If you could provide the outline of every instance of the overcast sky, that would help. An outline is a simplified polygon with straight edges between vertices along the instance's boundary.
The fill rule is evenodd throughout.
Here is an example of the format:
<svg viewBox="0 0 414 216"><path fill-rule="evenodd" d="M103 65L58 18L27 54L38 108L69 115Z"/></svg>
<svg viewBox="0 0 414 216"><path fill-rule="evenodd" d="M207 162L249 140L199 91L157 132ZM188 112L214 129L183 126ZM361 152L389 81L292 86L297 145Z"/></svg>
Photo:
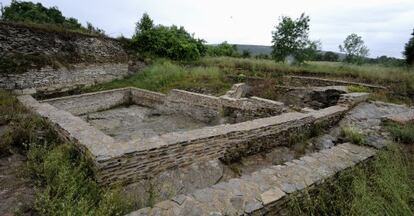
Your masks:
<svg viewBox="0 0 414 216"><path fill-rule="evenodd" d="M310 16L310 39L321 41L323 50L338 51L338 46L346 36L352 33L356 33L362 36L370 50L370 56L374 57L382 55L392 56L401 58L404 45L409 39L414 27L414 0L298 0L279 1L274 0L140 0L40 0L35 2L40 2L47 6L56 6L67 16L76 18L83 24L88 21L105 30L107 34L114 37L120 35L131 36L134 30L136 21L146 12L152 17L156 24L170 25L174 24L185 27L190 33L195 33L196 37L203 38L209 43L219 43L226 40L230 43L244 44L271 45L271 32L282 15L297 17L303 12ZM3 5L9 5L12 0L0 0Z"/></svg>

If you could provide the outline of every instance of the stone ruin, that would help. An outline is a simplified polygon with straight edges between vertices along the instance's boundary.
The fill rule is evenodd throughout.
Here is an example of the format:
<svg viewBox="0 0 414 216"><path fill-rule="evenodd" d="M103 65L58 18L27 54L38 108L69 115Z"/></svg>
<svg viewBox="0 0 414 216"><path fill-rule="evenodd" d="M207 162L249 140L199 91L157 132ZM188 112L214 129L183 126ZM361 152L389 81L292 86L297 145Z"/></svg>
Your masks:
<svg viewBox="0 0 414 216"><path fill-rule="evenodd" d="M213 212L230 215L276 213L284 210L285 198L292 193L322 182L339 171L365 160L374 155L376 150L347 143L322 147L320 152L315 151L307 152L285 160L279 161L280 165L251 166L241 175L223 175L224 170L231 170L232 165L245 158L253 157L252 161L256 160L257 155L267 152L275 157L281 157L287 153L280 152L275 155L274 149L288 149L294 147L296 139L291 139L302 134L316 135L318 130L325 130L335 127L347 112L359 103L368 99L368 93L341 93L333 105L327 101L327 107L318 109L304 108L298 112L283 103L250 95L252 89L244 84L235 84L231 90L222 96L218 97L174 89L166 94L131 87L37 101L30 95L19 96L18 100L35 113L48 120L64 139L77 145L81 152L93 161L97 181L102 185L122 184L129 190L143 190L146 186L144 182L153 179L161 179L174 185L176 191L171 194L164 193L153 208L144 208L130 214L133 215L180 215L209 215ZM335 87L324 87L317 90L323 92L339 88ZM211 177L217 172L221 178ZM199 176L204 179L193 180ZM214 167L222 167L219 171Z"/></svg>

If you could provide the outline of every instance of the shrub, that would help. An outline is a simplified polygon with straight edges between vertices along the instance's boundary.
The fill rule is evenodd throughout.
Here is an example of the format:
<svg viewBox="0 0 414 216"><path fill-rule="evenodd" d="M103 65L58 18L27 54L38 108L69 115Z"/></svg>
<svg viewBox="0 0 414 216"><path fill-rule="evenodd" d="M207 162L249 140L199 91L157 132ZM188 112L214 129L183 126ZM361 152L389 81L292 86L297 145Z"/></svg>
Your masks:
<svg viewBox="0 0 414 216"><path fill-rule="evenodd" d="M182 60L186 61L195 60L206 54L206 48L204 44L204 40L198 39L195 38L182 27L173 26L169 27L161 25L155 26L152 25L152 21L145 13L140 22L137 23L137 29L135 34L132 39L132 43L131 47L140 53L152 56L169 58L175 60Z"/></svg>
<svg viewBox="0 0 414 216"><path fill-rule="evenodd" d="M56 7L51 7L49 8L45 7L40 3L33 3L29 1L22 1L12 0L10 5L2 8L2 13L0 19L4 21L17 22L30 23L45 24L49 24L59 26L66 29L79 30L83 32L96 34L100 35L104 35L104 30L94 27L91 23L87 23L87 28L83 27L76 18L68 18L62 15L62 12Z"/></svg>
<svg viewBox="0 0 414 216"><path fill-rule="evenodd" d="M207 48L207 55L210 56L225 56L236 57L240 54L238 54L238 50L236 45L232 45L230 44L226 41L223 42L217 45L208 45Z"/></svg>
<svg viewBox="0 0 414 216"><path fill-rule="evenodd" d="M414 65L414 29L412 35L412 36L410 40L406 43L404 53L403 53L406 59L406 63L410 65Z"/></svg>

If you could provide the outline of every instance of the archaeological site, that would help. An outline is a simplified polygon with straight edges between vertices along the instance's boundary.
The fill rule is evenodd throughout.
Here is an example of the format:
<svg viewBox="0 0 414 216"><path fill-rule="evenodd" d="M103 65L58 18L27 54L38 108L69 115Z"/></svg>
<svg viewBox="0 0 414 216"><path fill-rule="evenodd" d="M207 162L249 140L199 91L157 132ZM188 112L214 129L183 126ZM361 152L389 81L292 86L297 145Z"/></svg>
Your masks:
<svg viewBox="0 0 414 216"><path fill-rule="evenodd" d="M323 64L321 60L307 60L294 65L286 56L285 63L254 55L229 44L207 45L181 28L154 25L146 13L137 25L137 31L131 39L123 37L111 38L100 29L92 26L69 29L68 19L57 27L14 21L7 18L13 4L35 4L28 2L12 1L11 5L1 9L4 16L0 22L0 179L0 215L79 215L176 216L273 215L408 215L414 212L413 180L414 106L414 77L412 69L399 68L389 73L370 66L352 65L344 60ZM224 57L219 53L220 46L241 52ZM375 212L372 201L392 206ZM176 49L171 45L173 41L186 39L186 44ZM207 48L188 53L180 53L187 49L202 46ZM164 43L153 35L169 32L161 38L171 40ZM166 49L160 51L150 43L158 43ZM144 30L145 22L153 29ZM400 208L395 202L405 206Z"/></svg>

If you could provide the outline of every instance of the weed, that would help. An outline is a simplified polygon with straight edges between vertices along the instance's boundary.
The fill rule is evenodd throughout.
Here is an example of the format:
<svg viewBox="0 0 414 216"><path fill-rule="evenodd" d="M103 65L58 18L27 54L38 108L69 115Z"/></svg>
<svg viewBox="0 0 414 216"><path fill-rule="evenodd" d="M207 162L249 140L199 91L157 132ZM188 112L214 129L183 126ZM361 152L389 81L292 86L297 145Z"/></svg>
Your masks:
<svg viewBox="0 0 414 216"><path fill-rule="evenodd" d="M328 180L322 185L317 188L294 195L288 204L290 215L396 215L414 215L414 210L411 204L414 200L413 182L409 175L412 164L408 163L407 159L402 152L398 145L395 144L386 149L379 151L373 161L359 165L351 169L341 172L337 177Z"/></svg>
<svg viewBox="0 0 414 216"><path fill-rule="evenodd" d="M352 142L350 143L361 145L365 144L365 137L362 133L361 131L356 128L349 126L345 126L347 127L342 127L341 130L340 136L343 140L345 142Z"/></svg>
<svg viewBox="0 0 414 216"><path fill-rule="evenodd" d="M349 85L351 86L347 86L348 91L353 92L371 92L371 90L367 87L359 85Z"/></svg>
<svg viewBox="0 0 414 216"><path fill-rule="evenodd" d="M409 123L402 125L397 124L393 123L388 123L386 126L387 130L388 130L395 141L398 142L408 144L414 144L414 123Z"/></svg>

